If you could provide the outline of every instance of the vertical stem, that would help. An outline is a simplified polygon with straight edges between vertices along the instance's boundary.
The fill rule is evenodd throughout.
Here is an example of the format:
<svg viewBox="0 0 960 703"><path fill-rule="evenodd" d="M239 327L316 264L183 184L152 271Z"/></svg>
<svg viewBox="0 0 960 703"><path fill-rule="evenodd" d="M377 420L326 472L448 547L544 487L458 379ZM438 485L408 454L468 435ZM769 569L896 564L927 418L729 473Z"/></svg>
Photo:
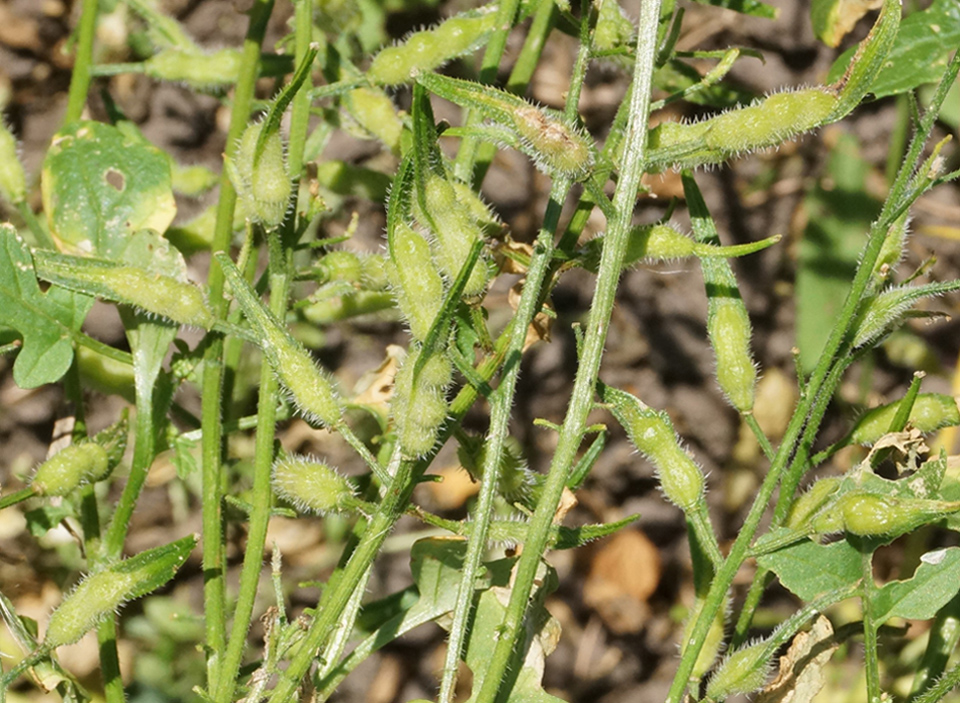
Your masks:
<svg viewBox="0 0 960 703"><path fill-rule="evenodd" d="M85 105L91 80L91 72L93 45L95 36L98 10L98 0L83 0L79 25L75 59L68 97L68 103L64 118L64 123L69 123L80 119Z"/></svg>
<svg viewBox="0 0 960 703"><path fill-rule="evenodd" d="M211 341L204 356L201 423L202 435L201 447L203 492L202 504L205 640L208 655L207 670L209 692L217 690L217 674L225 645L226 634L223 533L222 524L222 432L223 339L218 336ZM241 62L227 137L227 148L231 149L239 140L249 119L259 67L261 46L273 5L273 0L257 0L250 12L250 21L241 56ZM220 181L220 192L212 252L226 251L232 239L236 194L224 168ZM223 295L223 274L217 265L212 264L208 276L209 299L213 314L220 319L226 318L228 302Z"/></svg>
<svg viewBox="0 0 960 703"><path fill-rule="evenodd" d="M641 4L637 50L623 168L614 201L617 216L610 224L601 259L594 297L571 401L539 503L530 524L524 550L518 563L515 582L498 641L476 699L482 703L492 703L496 697L521 629L539 563L545 550L550 528L570 469L581 441L588 414L593 404L594 390L607 333L637 194L644 165L649 100L656 42L657 20L660 4L659 0L650 0Z"/></svg>
<svg viewBox="0 0 960 703"><path fill-rule="evenodd" d="M872 562L872 549L865 549L861 555L862 561L861 602L862 602L867 696L868 703L880 703L881 697L879 674L879 662L877 642L877 631L880 623L876 622L873 615L873 599L876 586L874 580Z"/></svg>

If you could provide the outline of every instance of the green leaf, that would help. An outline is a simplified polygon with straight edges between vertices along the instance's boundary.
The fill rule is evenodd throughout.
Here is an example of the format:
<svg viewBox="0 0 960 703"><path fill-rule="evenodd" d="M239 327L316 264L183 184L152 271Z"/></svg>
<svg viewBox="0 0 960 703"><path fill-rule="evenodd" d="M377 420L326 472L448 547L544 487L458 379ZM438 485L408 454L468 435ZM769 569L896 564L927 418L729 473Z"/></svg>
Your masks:
<svg viewBox="0 0 960 703"><path fill-rule="evenodd" d="M808 601L825 592L854 584L862 577L861 553L846 541L842 541L827 545L821 545L807 538L783 549L758 557L758 564L776 573L783 585L803 600Z"/></svg>
<svg viewBox="0 0 960 703"><path fill-rule="evenodd" d="M811 19L815 36L828 46L837 47L844 36L849 33L860 19L870 11L879 7L883 1L866 0L812 0L810 9Z"/></svg>
<svg viewBox="0 0 960 703"><path fill-rule="evenodd" d="M22 388L32 388L56 381L68 370L73 357L72 337L79 329L93 303L94 299L53 286L45 293L41 292L34 271L33 262L28 248L11 225L0 225L0 324L14 328L22 335L23 344L13 368L14 381Z"/></svg>
<svg viewBox="0 0 960 703"><path fill-rule="evenodd" d="M873 600L876 622L881 623L893 617L922 620L933 618L940 609L960 591L960 547L950 548L929 552L921 558L921 563L912 578L886 584L875 593Z"/></svg>
<svg viewBox="0 0 960 703"><path fill-rule="evenodd" d="M852 280L863 241L863 235L879 210L878 204L865 193L864 186L868 165L860 158L858 145L854 137L845 134L832 150L826 176L819 186L807 196L804 206L807 212L807 224L799 249L799 269L796 281L796 337L804 373L810 373L816 364Z"/></svg>
<svg viewBox="0 0 960 703"><path fill-rule="evenodd" d="M956 0L935 0L927 10L912 13L902 20L899 32L882 70L872 84L870 91L878 98L905 92L927 83L934 83L940 80L950 55L960 43L960 2ZM827 80L835 80L843 74L852 57L854 48L839 56L831 69Z"/></svg>
<svg viewBox="0 0 960 703"><path fill-rule="evenodd" d="M173 220L176 210L172 192L169 158L164 152L154 147L129 129L124 130L102 123L82 121L69 125L55 135L43 165L41 180L43 202L51 233L61 250L68 253L99 256L111 259L117 259L126 247L130 235L138 230L149 228L163 233Z"/></svg>
<svg viewBox="0 0 960 703"><path fill-rule="evenodd" d="M45 505L33 510L28 511L24 514L29 532L35 537L41 537L51 530L59 526L60 522L65 518L74 515L73 508L65 504L57 506Z"/></svg>

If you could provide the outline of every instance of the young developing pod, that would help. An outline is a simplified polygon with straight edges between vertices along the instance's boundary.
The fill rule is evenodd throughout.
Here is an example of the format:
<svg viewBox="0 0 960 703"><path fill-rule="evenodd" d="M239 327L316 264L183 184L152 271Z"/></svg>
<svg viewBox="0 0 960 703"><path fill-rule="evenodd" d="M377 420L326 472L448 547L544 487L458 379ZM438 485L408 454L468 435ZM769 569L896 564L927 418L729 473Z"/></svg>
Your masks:
<svg viewBox="0 0 960 703"><path fill-rule="evenodd" d="M400 147L400 141L403 130L403 123L399 116L392 100L380 89L361 87L347 93L344 99L344 105L351 116L364 131L384 143L392 151L398 154Z"/></svg>
<svg viewBox="0 0 960 703"><path fill-rule="evenodd" d="M655 468L664 494L668 500L687 512L695 509L704 498L705 482L701 469L681 446L668 415L664 412L651 409L629 393L598 384L601 401L609 404L614 415L626 431L630 440L639 451L651 461Z"/></svg>
<svg viewBox="0 0 960 703"><path fill-rule="evenodd" d="M729 607L728 601L723 608L718 609L711 624L691 673L691 678L700 679L712 668L723 647L725 636L725 628ZM702 608L704 601L698 600L697 604L692 610L685 623L681 649L681 658L686 644L689 640Z"/></svg>
<svg viewBox="0 0 960 703"><path fill-rule="evenodd" d="M290 207L292 183L287 167L284 146L278 131L272 131L263 137L262 151L257 155L256 150L265 122L248 125L242 136L232 163L231 178L239 195L247 200L255 219L267 227L275 227L282 223Z"/></svg>
<svg viewBox="0 0 960 703"><path fill-rule="evenodd" d="M130 306L181 324L210 330L216 322L203 294L197 286L169 276L157 274L136 267L117 264L112 261L73 256L45 250L34 250L33 255L37 276L62 287Z"/></svg>
<svg viewBox="0 0 960 703"><path fill-rule="evenodd" d="M707 685L706 694L708 699L719 701L738 693L750 693L762 687L768 676L772 654L766 640L744 646L732 652L725 657Z"/></svg>
<svg viewBox="0 0 960 703"><path fill-rule="evenodd" d="M716 356L716 375L719 386L734 407L741 413L749 413L753 408L757 378L757 371L753 361L751 347L752 330L749 318L742 300L738 296L712 296L708 303L707 331Z"/></svg>
<svg viewBox="0 0 960 703"><path fill-rule="evenodd" d="M954 397L947 395L931 393L922 393L917 396L911 409L908 424L924 433L934 432L945 427L960 425L960 410ZM899 400L892 403L869 410L861 416L847 438L847 443L871 446L890 430L891 425L903 401Z"/></svg>
<svg viewBox="0 0 960 703"><path fill-rule="evenodd" d="M342 410L332 381L315 363L307 351L260 301L226 254L218 253L216 257L248 322L261 341L261 348L281 383L290 393L298 409L308 420L330 427L337 425L341 421Z"/></svg>
<svg viewBox="0 0 960 703"><path fill-rule="evenodd" d="M389 239L390 265L388 271L399 307L410 327L411 334L417 341L424 341L443 304L444 286L441 276L434 266L429 245L424 238L404 222L398 222Z"/></svg>
<svg viewBox="0 0 960 703"><path fill-rule="evenodd" d="M597 19L592 38L592 47L595 52L610 51L626 47L635 34L635 28L620 6L619 0L594 0L597 7Z"/></svg>
<svg viewBox="0 0 960 703"><path fill-rule="evenodd" d="M579 130L568 124L561 114L542 109L508 92L478 83L448 77L433 73L421 73L416 80L431 92L460 106L473 110L507 130L516 138L519 147L532 158L537 166L549 174L557 174L580 180L588 177L594 162L592 141Z"/></svg>
<svg viewBox="0 0 960 703"><path fill-rule="evenodd" d="M190 536L169 544L142 552L135 556L112 565L85 578L52 614L42 646L47 650L74 643L106 617L113 614L122 604L156 590L170 580L197 544L197 536Z"/></svg>
<svg viewBox="0 0 960 703"><path fill-rule="evenodd" d="M418 457L427 453L435 444L438 432L448 413L445 390L452 377L452 365L442 353L435 353L425 360L417 378L414 373L421 353L419 349L410 352L395 377L393 397L391 403L391 413L397 428L397 437L406 457Z"/></svg>
<svg viewBox="0 0 960 703"><path fill-rule="evenodd" d="M795 531L803 531L809 528L811 529L815 519L819 518L819 514L823 509L828 507L832 510L832 499L842 479L838 477L828 477L816 481L809 490L799 496L792 506L785 522L785 526ZM816 528L815 532L828 533L840 528L839 522L833 529L820 530ZM821 520L817 527L831 527Z"/></svg>
<svg viewBox="0 0 960 703"><path fill-rule="evenodd" d="M275 462L272 474L272 483L275 493L292 504L301 512L309 512L320 515L355 511L359 503L352 485L334 469L328 465L303 456L284 456Z"/></svg>
<svg viewBox="0 0 960 703"><path fill-rule="evenodd" d="M125 416L118 422L102 431L89 440L69 445L39 466L29 484L37 496L65 496L80 486L106 479L122 459L127 443L128 424Z"/></svg>
<svg viewBox="0 0 960 703"><path fill-rule="evenodd" d="M935 297L960 288L960 280L915 286L907 285L894 287L884 290L867 301L859 311L853 343L853 348L859 348L877 340L895 329L910 313L910 309L915 302L925 297Z"/></svg>
<svg viewBox="0 0 960 703"><path fill-rule="evenodd" d="M422 72L430 72L457 57L471 52L483 45L495 25L496 6L488 6L480 10L452 17L433 28L411 34L400 44L382 49L371 63L366 75L372 83L385 86L393 86L410 82Z"/></svg>
<svg viewBox="0 0 960 703"><path fill-rule="evenodd" d="M909 211L905 211L889 228L876 262L874 266L873 279L876 285L880 286L887 280L903 257L904 248L909 232L909 224L910 220Z"/></svg>
<svg viewBox="0 0 960 703"><path fill-rule="evenodd" d="M23 167L18 157L16 140L2 119L0 119L0 197L9 203L16 204L23 202L26 198L26 180Z"/></svg>
<svg viewBox="0 0 960 703"><path fill-rule="evenodd" d="M210 53L204 53L196 50L177 47L170 47L162 50L145 61L143 66L145 74L156 80L184 83L198 89L208 89L236 84L241 60L240 52L234 49L224 49Z"/></svg>
<svg viewBox="0 0 960 703"><path fill-rule="evenodd" d="M499 473L498 492L510 503L518 502L530 506L538 485L538 478L530 469L524 457L522 447L515 437L506 437L503 449ZM486 438L482 436L462 437L457 455L461 465L474 479L482 479L486 460Z"/></svg>
<svg viewBox="0 0 960 703"><path fill-rule="evenodd" d="M960 501L954 502L895 497L854 491L841 496L836 506L846 532L863 537L895 537L912 531L923 525L935 522L952 513L960 511Z"/></svg>
<svg viewBox="0 0 960 703"><path fill-rule="evenodd" d="M430 174L425 180L424 195L427 211L423 216L428 221L436 239L434 254L441 272L451 281L455 279L468 257L475 242L483 237L483 232L464 203L460 201L454 188L445 178ZM463 291L465 297L470 298L482 295L486 288L489 276L486 266L480 261L472 270Z"/></svg>
<svg viewBox="0 0 960 703"><path fill-rule="evenodd" d="M321 284L336 281L359 283L363 274L363 267L361 258L358 254L348 251L332 251L325 254L317 263L315 268L317 282Z"/></svg>

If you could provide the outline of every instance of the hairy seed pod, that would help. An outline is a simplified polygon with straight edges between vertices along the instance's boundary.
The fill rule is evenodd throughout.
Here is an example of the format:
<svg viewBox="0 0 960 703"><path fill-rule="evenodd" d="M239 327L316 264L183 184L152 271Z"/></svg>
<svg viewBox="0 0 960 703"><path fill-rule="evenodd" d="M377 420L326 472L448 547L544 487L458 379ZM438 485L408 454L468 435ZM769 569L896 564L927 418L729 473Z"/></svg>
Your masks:
<svg viewBox="0 0 960 703"><path fill-rule="evenodd" d="M495 24L497 6L489 6L481 10L452 17L433 28L411 34L401 44L383 49L373 60L366 74L368 79L375 84L389 86L398 85L412 81L420 72L428 72L459 56L469 53L482 46Z"/></svg>
<svg viewBox="0 0 960 703"><path fill-rule="evenodd" d="M614 415L626 431L629 438L636 448L651 461L655 468L664 494L670 501L686 512L695 508L704 498L705 482L702 471L680 444L669 417L665 412L653 410L628 393L604 386L599 386L601 401L609 404Z"/></svg>
<svg viewBox="0 0 960 703"><path fill-rule="evenodd" d="M618 0L598 0L597 19L592 38L593 51L611 51L628 45L635 32L633 24L623 11Z"/></svg>
<svg viewBox="0 0 960 703"><path fill-rule="evenodd" d="M864 537L893 537L910 532L923 525L934 522L960 510L960 501L954 502L894 497L854 491L844 495L839 499L837 508L842 519L844 530L851 534Z"/></svg>
<svg viewBox="0 0 960 703"><path fill-rule="evenodd" d="M211 329L216 321L210 311L204 296L198 287L172 277L153 273L136 267L117 264L112 261L66 255L44 250L35 250L33 256L38 277L66 288L137 308L184 325Z"/></svg>
<svg viewBox="0 0 960 703"><path fill-rule="evenodd" d="M906 211L891 225L883 242L882 247L875 264L872 278L877 285L881 284L889 278L891 274L903 257L904 249L909 231L909 211Z"/></svg>
<svg viewBox="0 0 960 703"><path fill-rule="evenodd" d="M397 427L398 440L405 454L410 457L418 457L427 453L434 445L440 427L446 419L448 411L445 393L445 387L452 375L450 364L441 353L436 353L423 362L419 377L414 378L420 350L416 350L408 355L395 377L393 398L391 402L391 412Z"/></svg>
<svg viewBox="0 0 960 703"><path fill-rule="evenodd" d="M753 407L757 377L757 372L753 361L750 343L752 336L750 321L743 302L739 297L713 296L709 300L708 309L707 331L716 355L716 377L721 389L735 408L742 413L750 412Z"/></svg>
<svg viewBox="0 0 960 703"><path fill-rule="evenodd" d="M383 142L392 151L398 154L400 147L400 141L403 130L403 123L399 116L392 100L380 89L361 87L349 92L345 97L344 104L351 116L364 131Z"/></svg>
<svg viewBox="0 0 960 703"><path fill-rule="evenodd" d="M920 285L905 285L888 288L866 301L858 313L856 324L856 331L853 341L854 348L862 347L877 340L895 329L909 313L910 309L915 302L923 298L935 297L960 288L960 281L949 281Z"/></svg>
<svg viewBox="0 0 960 703"><path fill-rule="evenodd" d="M960 410L954 397L936 393L922 393L917 396L911 409L908 424L924 433L934 432L945 427L960 425ZM850 433L848 439L849 443L871 446L884 435L889 432L892 423L899 410L902 400L867 411L861 416Z"/></svg>
<svg viewBox="0 0 960 703"><path fill-rule="evenodd" d="M23 167L18 157L16 140L2 119L0 119L0 197L12 204L22 203L26 198L26 179Z"/></svg>
<svg viewBox="0 0 960 703"><path fill-rule="evenodd" d="M364 289L368 291L381 291L386 290L389 286L389 277L387 271L387 262L384 256L377 254L369 254L361 256L361 282Z"/></svg>
<svg viewBox="0 0 960 703"><path fill-rule="evenodd" d="M333 382L315 363L307 351L260 301L226 255L221 253L216 257L249 323L261 340L261 347L279 380L290 393L300 412L309 420L330 427L340 423L342 411Z"/></svg>
<svg viewBox="0 0 960 703"><path fill-rule="evenodd" d="M708 683L706 693L708 698L718 701L737 693L750 693L760 688L766 680L769 672L771 653L766 642L762 641L742 647L734 651L726 656Z"/></svg>
<svg viewBox="0 0 960 703"><path fill-rule="evenodd" d="M703 677L712 667L722 650L725 637L725 627L729 603L728 601L725 607L718 609L711 624L693 668L691 676L698 679ZM703 601L699 600L687 619L684 628L684 636L682 640L681 655L682 657L685 645L689 640L702 608Z"/></svg>
<svg viewBox="0 0 960 703"><path fill-rule="evenodd" d="M394 290L399 308L410 326L411 333L416 340L424 341L428 333L442 306L444 295L443 279L433 265L429 246L424 238L405 223L401 222L396 225L389 242L389 252L392 265L389 272L394 285Z"/></svg>
<svg viewBox="0 0 960 703"><path fill-rule="evenodd" d="M538 482L537 476L529 467L520 444L515 437L509 436L504 443L499 470L498 491L509 503L518 502L529 505L534 497ZM462 467L475 479L482 479L487 459L487 445L486 438L482 436L463 436L457 454Z"/></svg>
<svg viewBox="0 0 960 703"><path fill-rule="evenodd" d="M99 481L109 473L109 461L106 449L93 442L83 442L66 447L39 466L30 483L37 496L65 496L80 486L92 482Z"/></svg>
<svg viewBox="0 0 960 703"><path fill-rule="evenodd" d="M428 220L436 238L435 257L441 271L450 280L455 279L468 257L475 242L483 237L483 232L474 219L468 207L460 201L454 188L449 182L438 176L430 175L426 178L424 197L427 209L424 215ZM482 294L486 288L488 280L488 271L482 263L473 267L462 294L469 298Z"/></svg>
<svg viewBox="0 0 960 703"><path fill-rule="evenodd" d="M234 165L240 184L236 189L252 202L252 211L257 220L268 227L276 227L283 221L289 209L292 190L292 182L287 168L283 142L278 131L269 132L263 139L263 147L258 159L256 150L265 122L248 125L241 138L236 154Z"/></svg>
<svg viewBox="0 0 960 703"><path fill-rule="evenodd" d="M809 490L799 496L792 506L785 522L785 526L795 531L803 531L809 527L812 527L813 521L820 511L829 505L841 481L840 477L827 477L816 481ZM841 526L838 522L834 529L816 530L816 532L827 533L839 530ZM820 527L831 527L825 523L821 523Z"/></svg>
<svg viewBox="0 0 960 703"><path fill-rule="evenodd" d="M210 53L205 53L195 50L174 47L162 50L145 61L143 66L145 74L156 80L185 83L193 88L206 89L235 84L238 78L241 59L240 52L234 49L224 49Z"/></svg>
<svg viewBox="0 0 960 703"><path fill-rule="evenodd" d="M320 515L331 513L349 512L356 509L357 501L353 488L348 481L329 465L301 456L286 456L275 461L272 476L272 483L275 493L294 505L300 512L310 512Z"/></svg>
<svg viewBox="0 0 960 703"><path fill-rule="evenodd" d="M322 284L333 281L341 281L353 283L359 282L363 274L363 267L361 258L358 254L348 251L333 251L327 253L317 262L316 269L318 274L317 281Z"/></svg>
<svg viewBox="0 0 960 703"><path fill-rule="evenodd" d="M537 166L548 173L564 175L578 180L587 177L593 165L593 147L589 138L566 122L561 114L542 109L510 93L489 86L431 73L423 73L417 77L418 82L435 94L459 105L474 110L514 134L524 152L533 158Z"/></svg>
<svg viewBox="0 0 960 703"><path fill-rule="evenodd" d="M198 542L196 536L190 536L169 544L142 552L135 556L112 565L85 578L52 614L43 643L44 648L49 650L76 642L87 632L124 603L156 590L171 579Z"/></svg>

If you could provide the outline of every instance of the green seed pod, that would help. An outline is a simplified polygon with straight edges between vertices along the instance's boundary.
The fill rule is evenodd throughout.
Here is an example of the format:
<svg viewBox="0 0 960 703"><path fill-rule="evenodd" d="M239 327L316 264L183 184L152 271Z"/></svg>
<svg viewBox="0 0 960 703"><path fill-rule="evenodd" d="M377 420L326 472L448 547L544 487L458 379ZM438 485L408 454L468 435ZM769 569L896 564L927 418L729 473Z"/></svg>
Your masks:
<svg viewBox="0 0 960 703"><path fill-rule="evenodd" d="M137 308L147 313L154 314L181 324L210 330L216 322L200 289L196 286L172 277L153 273L136 267L121 265L111 261L67 255L45 250L34 250L33 257L38 277L66 288Z"/></svg>
<svg viewBox="0 0 960 703"><path fill-rule="evenodd" d="M322 284L333 281L343 281L353 283L359 282L363 274L363 265L359 255L349 251L333 251L326 254L316 263L317 281Z"/></svg>
<svg viewBox="0 0 960 703"><path fill-rule="evenodd" d="M403 130L403 123L399 116L392 100L380 89L362 87L349 92L344 99L344 104L351 116L364 131L384 143L392 151L398 154L400 147L400 141Z"/></svg>
<svg viewBox="0 0 960 703"><path fill-rule="evenodd" d="M263 139L262 151L257 159L256 149L265 122L248 125L241 138L234 164L240 183L236 190L252 202L252 210L256 219L268 227L277 227L283 220L290 207L290 198L292 191L292 182L287 168L283 142L278 131L269 132Z"/></svg>
<svg viewBox="0 0 960 703"><path fill-rule="evenodd" d="M750 412L753 407L757 377L757 372L753 361L750 343L752 332L748 314L740 297L714 296L709 299L707 329L716 357L716 374L719 385L733 406L741 413Z"/></svg>
<svg viewBox="0 0 960 703"><path fill-rule="evenodd" d="M885 238L874 268L873 278L876 284L881 284L887 280L903 257L904 248L909 232L910 211L907 211L891 225Z"/></svg>
<svg viewBox="0 0 960 703"><path fill-rule="evenodd" d="M272 483L275 493L294 505L300 512L310 512L320 515L331 513L349 512L356 509L358 503L352 485L334 469L326 464L301 456L287 456L277 460L273 466Z"/></svg>
<svg viewBox="0 0 960 703"><path fill-rule="evenodd" d="M611 51L628 45L635 32L633 24L623 11L618 0L595 0L598 15L592 38L593 51Z"/></svg>
<svg viewBox="0 0 960 703"><path fill-rule="evenodd" d="M857 492L850 492L840 497L837 507L843 522L843 528L846 532L863 537L893 537L910 532L923 525L931 523L960 510L960 501L954 502L904 498Z"/></svg>
<svg viewBox="0 0 960 703"><path fill-rule="evenodd" d="M483 232L474 219L469 209L460 201L454 188L446 179L432 175L427 175L424 195L427 211L425 215L436 238L434 253L439 269L450 280L455 279L468 257L475 242L483 237ZM488 271L485 265L475 265L463 290L463 296L470 298L480 295L485 291L488 280Z"/></svg>
<svg viewBox="0 0 960 703"><path fill-rule="evenodd" d="M653 172L672 166L676 168L691 168L704 165L720 163L741 154L778 145L824 124L836 106L838 99L835 93L825 88L814 88L791 92L776 93L756 104L726 112L705 121L692 124L662 123L652 131L649 138L650 154L649 169Z"/></svg>
<svg viewBox="0 0 960 703"><path fill-rule="evenodd" d="M718 701L736 693L750 693L760 688L766 681L770 666L771 653L765 641L759 641L736 650L725 657L707 685L706 694L709 699Z"/></svg>
<svg viewBox="0 0 960 703"><path fill-rule="evenodd" d="M384 256L377 254L369 254L361 257L361 282L364 289L370 291L381 291L386 290L389 286L389 279L387 271L387 262Z"/></svg>
<svg viewBox="0 0 960 703"><path fill-rule="evenodd" d="M702 471L680 444L669 417L665 412L653 410L628 393L600 385L599 394L603 402L610 404L613 414L624 428L635 447L654 464L665 497L686 512L692 510L704 499L705 481Z"/></svg>
<svg viewBox="0 0 960 703"><path fill-rule="evenodd" d="M201 90L233 85L237 81L241 60L240 52L234 49L224 49L210 53L180 48L168 48L162 50L145 61L143 66L145 74L156 80L180 82Z"/></svg>
<svg viewBox="0 0 960 703"><path fill-rule="evenodd" d="M403 43L383 49L373 60L366 74L368 79L374 84L390 86L411 82L420 72L430 72L452 59L471 52L483 45L494 27L496 16L496 6L487 6L481 10L454 16L433 28L411 34Z"/></svg>
<svg viewBox="0 0 960 703"><path fill-rule="evenodd" d="M813 520L821 510L829 505L841 481L840 477L828 477L816 481L809 490L799 496L792 506L785 522L785 526L795 531L802 531L811 526ZM817 529L816 532L829 533L838 530L843 526L838 523L831 529ZM823 523L819 526L830 528L829 524Z"/></svg>
<svg viewBox="0 0 960 703"><path fill-rule="evenodd" d="M83 442L66 447L39 466L30 483L37 496L66 496L81 485L100 480L109 474L109 458L106 449L93 442Z"/></svg>
<svg viewBox="0 0 960 703"><path fill-rule="evenodd" d="M467 208L474 221L486 232L500 232L503 226L501 221L480 196L466 184L455 180L450 182L455 192L456 197L459 203Z"/></svg>
<svg viewBox="0 0 960 703"><path fill-rule="evenodd" d="M16 204L23 202L26 198L26 179L23 167L18 157L16 140L1 118L0 121L0 196L9 203Z"/></svg>
<svg viewBox="0 0 960 703"><path fill-rule="evenodd" d="M946 427L960 425L960 412L955 398L947 395L930 393L921 393L916 398L910 412L909 425L927 434ZM890 430L891 424L900 407L902 400L869 410L861 416L847 438L847 443L871 446Z"/></svg>
<svg viewBox="0 0 960 703"><path fill-rule="evenodd" d="M435 94L459 105L476 111L514 134L520 148L532 158L538 167L550 174L560 174L579 180L588 176L594 162L592 142L586 135L568 124L560 113L540 108L510 93L489 86L431 73L422 73L417 78L418 82Z"/></svg>
<svg viewBox="0 0 960 703"><path fill-rule="evenodd" d="M424 362L418 378L414 377L420 350L416 350L408 355L395 377L393 398L391 402L391 412L397 427L398 440L406 455L412 457L423 456L433 447L440 427L446 419L448 411L444 388L452 376L452 367L442 354L436 353Z"/></svg>
<svg viewBox="0 0 960 703"><path fill-rule="evenodd" d="M525 505L530 505L535 502L535 496L538 486L538 478L530 469L524 456L523 450L516 437L508 436L504 444L499 472L498 491L510 503L519 502ZM482 479L486 460L487 439L481 436L463 436L457 454L461 465L473 478Z"/></svg>
<svg viewBox="0 0 960 703"><path fill-rule="evenodd" d="M247 320L261 341L261 347L279 380L290 393L300 412L310 421L332 427L340 422L342 411L333 382L315 363L307 351L259 300L226 254L218 253L216 257Z"/></svg>
<svg viewBox="0 0 960 703"><path fill-rule="evenodd" d="M135 556L112 565L85 578L52 614L42 647L49 650L76 642L87 632L124 603L153 591L162 586L171 579L197 543L197 536L190 536L169 544L142 552Z"/></svg>
<svg viewBox="0 0 960 703"><path fill-rule="evenodd" d="M722 649L725 637L725 624L729 609L729 600L724 607L718 609L709 629L691 674L691 678L700 679L712 668ZM684 635L681 641L681 658L686 644L699 617L704 601L699 599L687 619L684 628Z"/></svg>
<svg viewBox="0 0 960 703"><path fill-rule="evenodd" d="M398 222L389 241L390 264L389 271L398 305L409 325L413 338L424 341L442 305L444 296L443 280L433 265L429 246L424 238L405 223Z"/></svg>

